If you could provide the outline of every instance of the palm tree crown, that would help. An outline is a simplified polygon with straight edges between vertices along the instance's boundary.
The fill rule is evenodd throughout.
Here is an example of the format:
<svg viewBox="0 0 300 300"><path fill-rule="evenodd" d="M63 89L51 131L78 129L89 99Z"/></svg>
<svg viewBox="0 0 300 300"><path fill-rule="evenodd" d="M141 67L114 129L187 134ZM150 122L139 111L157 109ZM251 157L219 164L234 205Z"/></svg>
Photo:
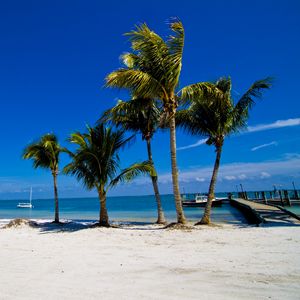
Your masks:
<svg viewBox="0 0 300 300"><path fill-rule="evenodd" d="M255 98L261 98L263 89L268 89L271 85L271 78L255 81L245 94L235 104L231 94L232 83L230 78L221 78L216 83L204 82L191 85L182 89L181 94L181 98L185 101L189 101L190 105L188 109L178 111L176 118L176 123L184 128L194 135L200 135L208 137L207 144L217 146L222 145L225 137L233 133L239 132L246 126L249 115L249 111L255 103Z"/></svg>
<svg viewBox="0 0 300 300"><path fill-rule="evenodd" d="M129 89L134 97L145 99L145 98L158 99L162 101L165 112L169 119L170 137L170 146L173 188L178 222L182 224L186 222L183 211L180 197L176 156L176 141L175 114L178 104L178 98L176 95L182 64L182 58L184 43L184 29L180 20L174 18L169 25L173 34L165 41L157 34L149 29L146 23L136 27L136 29L126 34L130 39L133 53L125 53L122 57L125 67L111 73L106 78L107 86Z"/></svg>
<svg viewBox="0 0 300 300"><path fill-rule="evenodd" d="M33 168L44 168L49 169L53 172L58 172L59 160L59 154L64 150L60 146L58 142L57 137L53 134L47 134L42 136L38 142L34 142L26 147L23 154L23 159L33 159Z"/></svg>
<svg viewBox="0 0 300 300"><path fill-rule="evenodd" d="M157 102L150 98L146 99L138 99L134 98L131 100L126 102L121 100L118 101L117 105L110 109L104 112L102 117L100 118L100 122L104 121L106 122L110 122L118 127L122 128L127 131L131 131L142 135L142 139L145 140L153 137L153 135L159 126L161 118L161 110L158 105Z"/></svg>
<svg viewBox="0 0 300 300"><path fill-rule="evenodd" d="M82 181L85 187L90 190L96 188L98 192L100 203L100 225L108 226L108 218L106 206L106 195L109 189L121 182L131 180L138 175L142 173L155 175L151 166L148 162L136 163L125 169L119 173L120 165L120 161L118 151L126 145L131 138L126 138L122 130L113 131L111 128L107 128L101 123L93 128L87 126L87 133L83 133L77 132L72 134L68 141L77 145L77 149L73 153L69 151L72 160L64 169L64 173L74 175L77 179Z"/></svg>
<svg viewBox="0 0 300 300"><path fill-rule="evenodd" d="M151 144L151 140L160 123L161 114L161 110L158 106L157 101L149 98L147 99L138 99L134 98L127 102L119 101L116 106L106 111L103 115L100 121L104 121L109 122L128 131L141 134L143 140L145 140L147 144L148 159L154 170L155 170L152 155ZM157 211L158 215L157 219L157 223L160 224L166 223L162 207L157 180L157 176L151 176L155 196L157 205Z"/></svg>
<svg viewBox="0 0 300 300"><path fill-rule="evenodd" d="M177 100L175 96L175 90L178 86L179 78L182 65L182 57L184 42L184 29L180 20L175 19L170 22L170 29L174 32L166 42L159 35L154 32L145 24L137 26L135 30L125 34L130 37L133 53L124 53L121 58L126 67L110 73L107 77L107 86L113 87L126 88L130 90L135 95L142 96L145 98L156 98L162 100L165 108L167 112L172 113L177 106Z"/></svg>
<svg viewBox="0 0 300 300"><path fill-rule="evenodd" d="M214 192L221 156L222 148L225 137L233 133L238 132L245 127L249 114L249 110L255 103L254 99L262 97L262 90L267 89L271 87L271 79L268 78L254 82L252 85L235 105L231 95L231 78L222 78L215 83L204 82L191 85L182 89L181 94L182 100L190 102L190 108L177 112L177 124L184 128L192 134L204 136L208 138L206 142L209 145L214 145L216 150L216 157L208 194L208 199L204 214L201 220L198 224L209 224L211 207L214 196Z"/></svg>
<svg viewBox="0 0 300 300"><path fill-rule="evenodd" d="M57 137L53 134L47 134L42 136L38 142L34 142L26 147L23 154L23 159L33 159L33 168L43 168L50 169L53 177L54 188L55 210L55 221L53 222L59 223L59 211L58 202L57 181L57 177L59 170L59 161L60 153L66 151L66 149L61 147L58 142Z"/></svg>

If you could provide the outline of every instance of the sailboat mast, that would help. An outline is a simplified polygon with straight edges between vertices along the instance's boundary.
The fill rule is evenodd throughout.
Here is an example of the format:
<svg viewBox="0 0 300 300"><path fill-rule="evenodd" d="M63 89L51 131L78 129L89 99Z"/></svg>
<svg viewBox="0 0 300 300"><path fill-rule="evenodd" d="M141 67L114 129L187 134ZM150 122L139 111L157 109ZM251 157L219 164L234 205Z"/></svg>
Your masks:
<svg viewBox="0 0 300 300"><path fill-rule="evenodd" d="M32 197L32 188L31 186L30 193L30 203L31 205Z"/></svg>

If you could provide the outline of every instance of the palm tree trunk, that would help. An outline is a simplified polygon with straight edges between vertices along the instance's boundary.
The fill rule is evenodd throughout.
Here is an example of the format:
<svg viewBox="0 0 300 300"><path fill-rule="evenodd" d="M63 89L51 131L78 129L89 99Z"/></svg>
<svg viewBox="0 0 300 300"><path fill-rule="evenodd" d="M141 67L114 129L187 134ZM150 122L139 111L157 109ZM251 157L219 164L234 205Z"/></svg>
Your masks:
<svg viewBox="0 0 300 300"><path fill-rule="evenodd" d="M169 123L170 129L170 143L171 157L172 177L173 191L175 200L175 204L177 216L177 222L181 224L185 224L186 222L182 206L181 198L179 188L178 178L178 174L176 158L176 136L175 119L175 115L173 115L170 119Z"/></svg>
<svg viewBox="0 0 300 300"><path fill-rule="evenodd" d="M207 204L206 204L204 213L202 218L200 222L196 223L196 225L205 224L210 224L210 216L211 212L212 202L214 198L215 184L216 184L219 167L220 163L222 148L222 146L217 146L216 149L216 158L213 171L212 177L210 183L208 197Z"/></svg>
<svg viewBox="0 0 300 300"><path fill-rule="evenodd" d="M53 175L54 191L55 207L55 216L54 221L55 223L59 223L59 205L58 198L57 181L57 172L53 172L52 175Z"/></svg>
<svg viewBox="0 0 300 300"><path fill-rule="evenodd" d="M157 180L157 176L151 176L151 178L155 195L157 206L157 214L158 212L157 224L165 224L166 222L164 214L161 203L161 200L158 187ZM151 139L149 138L146 139L147 144L148 158L154 170L155 170L154 163L152 157L151 143Z"/></svg>
<svg viewBox="0 0 300 300"><path fill-rule="evenodd" d="M109 225L109 220L106 205L106 197L105 193L100 190L98 190L98 192L100 203L99 223L100 226L103 226L108 227Z"/></svg>

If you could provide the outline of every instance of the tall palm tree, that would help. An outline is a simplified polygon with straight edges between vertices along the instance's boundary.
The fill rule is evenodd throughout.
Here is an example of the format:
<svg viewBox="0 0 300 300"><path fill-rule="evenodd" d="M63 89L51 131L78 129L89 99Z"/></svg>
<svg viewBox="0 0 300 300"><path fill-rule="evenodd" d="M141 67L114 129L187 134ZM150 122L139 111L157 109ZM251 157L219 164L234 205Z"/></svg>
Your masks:
<svg viewBox="0 0 300 300"><path fill-rule="evenodd" d="M126 66L109 74L106 79L107 86L129 89L134 96L146 98L160 99L163 103L164 111L168 118L170 133L170 145L172 176L173 188L177 217L177 222L184 224L186 221L182 206L179 187L176 154L176 140L175 115L178 104L178 99L176 95L176 91L178 87L180 72L181 74L183 48L184 44L184 29L180 20L174 19L169 23L170 28L173 33L166 42L157 34L149 29L146 23L136 27L136 30L130 32L125 35L130 37L133 53L126 53L123 57Z"/></svg>
<svg viewBox="0 0 300 300"><path fill-rule="evenodd" d="M152 154L151 145L151 140L159 125L161 113L161 110L153 99L134 99L127 102L119 100L116 106L106 111L101 118L100 121L108 121L125 130L131 131L135 133L140 133L142 137L142 140L145 140L147 145L148 159L154 170L155 170ZM152 183L157 205L157 223L162 224L166 223L162 207L157 180L157 176L151 176Z"/></svg>
<svg viewBox="0 0 300 300"><path fill-rule="evenodd" d="M55 215L54 222L59 224L59 204L58 199L57 180L57 176L59 172L59 159L60 153L65 151L65 148L60 147L57 137L53 134L47 134L43 136L37 141L31 144L26 147L23 154L23 159L33 159L33 168L43 168L50 169L53 177L54 188L55 210Z"/></svg>
<svg viewBox="0 0 300 300"><path fill-rule="evenodd" d="M78 180L82 180L85 187L89 190L95 189L97 190L100 203L99 226L109 226L109 220L106 205L106 196L108 191L119 183L125 181L129 181L141 173L155 175L151 165L147 162L140 163L136 163L123 170L117 175L120 165L120 161L118 151L126 145L131 138L125 138L124 131L118 130L113 132L111 128L107 128L101 123L93 128L87 126L87 133L82 133L78 132L71 134L69 141L77 146L75 152L68 151L72 160L63 170L64 173L74 175Z"/></svg>
<svg viewBox="0 0 300 300"><path fill-rule="evenodd" d="M210 215L212 203L220 162L222 150L225 138L231 134L236 133L245 128L249 115L249 111L255 103L253 99L262 97L262 90L267 89L271 87L271 78L255 81L242 97L234 104L231 94L231 78L221 78L216 83L204 82L191 85L182 89L181 94L183 100L190 101L190 108L178 112L177 119L178 124L190 132L191 134L204 136L208 138L206 142L209 145L215 145L216 158L212 175L209 187L208 198L203 217L197 224L210 224Z"/></svg>

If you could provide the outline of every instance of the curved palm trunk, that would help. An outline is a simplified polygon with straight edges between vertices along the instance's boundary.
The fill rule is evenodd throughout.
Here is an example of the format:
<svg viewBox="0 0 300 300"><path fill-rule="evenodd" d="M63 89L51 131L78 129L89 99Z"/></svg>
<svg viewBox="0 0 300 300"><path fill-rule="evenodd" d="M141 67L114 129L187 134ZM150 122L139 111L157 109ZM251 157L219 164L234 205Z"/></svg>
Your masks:
<svg viewBox="0 0 300 300"><path fill-rule="evenodd" d="M55 223L59 223L59 205L58 198L57 181L57 174L58 173L54 172L51 174L53 175L54 191L55 208L55 216L54 221Z"/></svg>
<svg viewBox="0 0 300 300"><path fill-rule="evenodd" d="M175 115L173 115L170 119L169 123L170 131L170 144L171 156L172 178L173 190L175 201L176 210L177 216L177 222L181 224L185 224L186 222L182 206L181 198L179 189L178 176L176 157L176 136L175 119Z"/></svg>
<svg viewBox="0 0 300 300"><path fill-rule="evenodd" d="M155 195L157 206L157 211L158 215L156 224L165 224L166 222L163 210L161 203L161 200L159 192L157 180L157 176L151 176L152 183ZM153 167L154 171L155 170L154 163L152 157L151 143L151 139L149 138L146 139L147 145L148 157L149 161Z"/></svg>
<svg viewBox="0 0 300 300"><path fill-rule="evenodd" d="M105 193L100 190L98 190L99 199L100 203L99 223L100 226L104 226L108 227L109 225L109 220L106 205L106 197Z"/></svg>
<svg viewBox="0 0 300 300"><path fill-rule="evenodd" d="M196 223L196 225L205 224L210 224L210 216L211 212L212 202L214 198L214 194L215 186L217 178L220 163L222 148L222 146L218 146L216 149L216 158L213 171L212 177L210 183L208 197L207 204L206 204L204 213L202 218L200 222Z"/></svg>

